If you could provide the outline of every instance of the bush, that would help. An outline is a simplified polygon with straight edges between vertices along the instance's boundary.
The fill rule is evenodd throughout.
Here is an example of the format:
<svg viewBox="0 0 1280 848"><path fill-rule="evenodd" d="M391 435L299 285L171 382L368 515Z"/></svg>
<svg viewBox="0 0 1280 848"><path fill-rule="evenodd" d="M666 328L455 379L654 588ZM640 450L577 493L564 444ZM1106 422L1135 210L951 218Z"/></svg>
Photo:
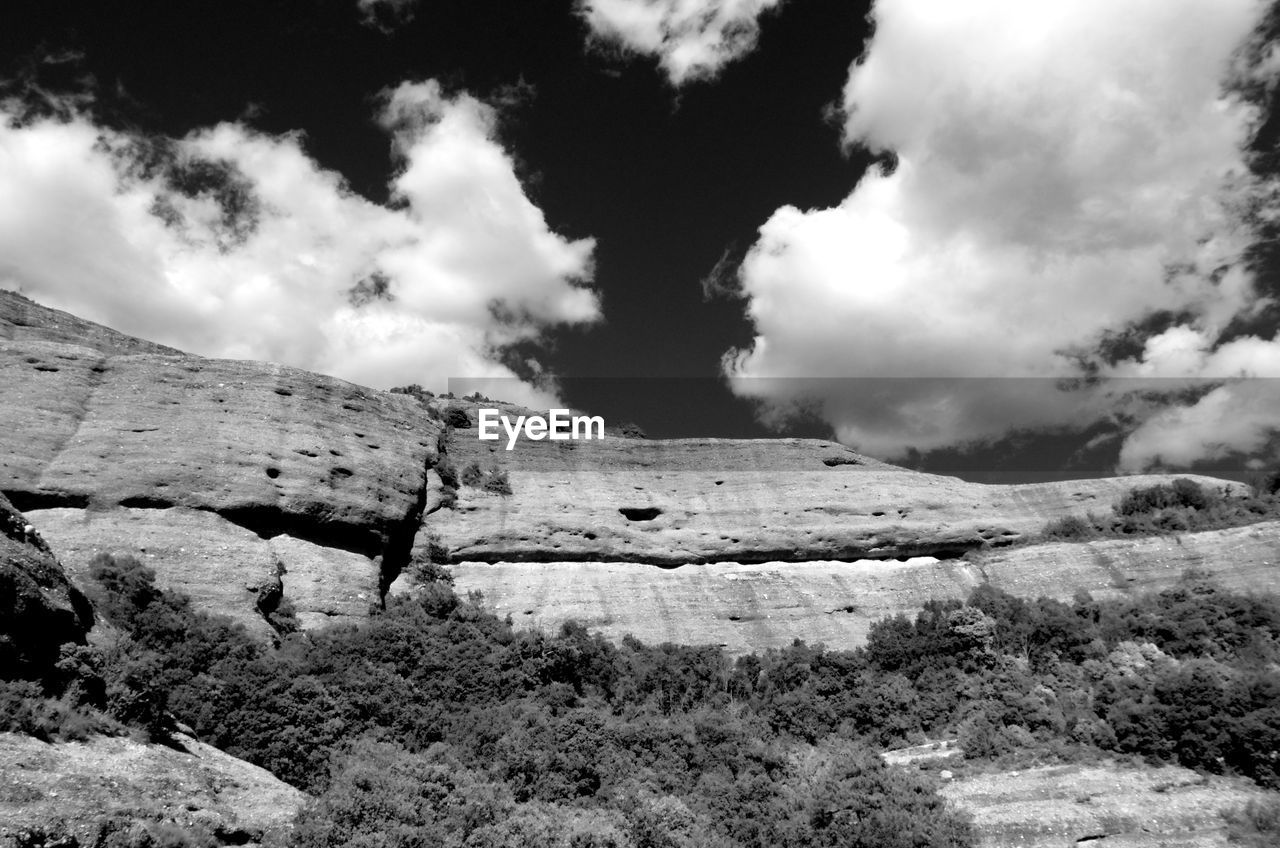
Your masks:
<svg viewBox="0 0 1280 848"><path fill-rule="evenodd" d="M457 405L451 404L444 410L444 422L449 426L456 429L465 429L470 427L472 422L468 413L464 407Z"/></svg>
<svg viewBox="0 0 1280 848"><path fill-rule="evenodd" d="M508 479L508 473L504 470L495 468L490 471L483 484L483 490L501 495L511 495L513 492Z"/></svg>
<svg viewBox="0 0 1280 848"><path fill-rule="evenodd" d="M460 484L459 476L456 467L450 458L446 454L439 457L435 466L435 470L441 479L443 486L456 490Z"/></svg>
<svg viewBox="0 0 1280 848"><path fill-rule="evenodd" d="M1146 514L1172 508L1187 508L1193 510L1203 510L1209 508L1213 502L1213 497L1194 481L1186 478L1178 478L1171 484L1157 484L1152 486L1132 489L1123 496L1115 508L1116 513L1123 516Z"/></svg>
<svg viewBox="0 0 1280 848"><path fill-rule="evenodd" d="M484 483L485 476L478 463L472 462L467 465L460 474L460 481L462 485L478 488Z"/></svg>
<svg viewBox="0 0 1280 848"><path fill-rule="evenodd" d="M1093 524L1080 516L1068 515L1049 521L1043 529L1042 534L1045 538L1070 541L1088 540L1098 535Z"/></svg>

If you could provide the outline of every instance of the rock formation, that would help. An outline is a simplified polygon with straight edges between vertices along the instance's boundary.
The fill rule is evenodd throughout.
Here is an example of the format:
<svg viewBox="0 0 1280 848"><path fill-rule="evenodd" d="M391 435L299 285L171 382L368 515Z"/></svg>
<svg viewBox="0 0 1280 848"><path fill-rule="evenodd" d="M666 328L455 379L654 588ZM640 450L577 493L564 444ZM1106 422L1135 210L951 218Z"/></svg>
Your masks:
<svg viewBox="0 0 1280 848"><path fill-rule="evenodd" d="M391 592L411 591L418 561L446 561L462 590L478 589L520 623L553 627L572 617L614 635L725 645L736 651L788 644L795 638L845 647L860 642L872 620L936 597L959 596L984 579L1021 594L1070 597L1078 588L1112 593L1169 585L1189 566L1217 572L1230 584L1276 588L1277 524L1172 538L1052 545L1023 545L1052 518L1105 511L1128 489L1166 479L1152 476L993 487L899 468L822 440L628 439L613 431L602 441L497 441L479 440L475 414L482 405L522 413L510 405L385 393L279 365L199 358L145 343L0 291L0 487L40 531L74 577L98 550L134 553L156 571L159 583L188 593L205 609L228 614L268 637L266 613L281 597L293 603L305 628L358 619ZM511 493L476 483L476 469L485 480L504 473ZM1237 485L1201 477L1210 487Z"/></svg>
<svg viewBox="0 0 1280 848"><path fill-rule="evenodd" d="M285 367L261 363L202 359L131 340L7 293L0 293L0 382L6 397L0 409L0 487L48 538L74 576L97 550L134 552L155 569L162 585L186 591L207 608L228 614L261 632L268 632L256 600L278 582L306 625L363 616L408 555L425 500L428 468L435 462L440 426L412 399Z"/></svg>
<svg viewBox="0 0 1280 848"><path fill-rule="evenodd" d="M307 796L261 769L193 739L181 737L175 746L147 744L120 737L97 737L87 742L49 744L28 736L0 732L0 848L19 845L190 844L244 845L283 844L294 818ZM180 842L173 831L184 834Z"/></svg>

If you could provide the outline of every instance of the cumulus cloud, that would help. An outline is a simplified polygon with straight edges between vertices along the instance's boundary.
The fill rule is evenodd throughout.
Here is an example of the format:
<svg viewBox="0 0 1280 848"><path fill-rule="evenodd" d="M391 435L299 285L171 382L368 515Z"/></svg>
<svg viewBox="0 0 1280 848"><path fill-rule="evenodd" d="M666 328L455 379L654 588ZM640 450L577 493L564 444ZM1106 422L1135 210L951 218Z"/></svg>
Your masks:
<svg viewBox="0 0 1280 848"><path fill-rule="evenodd" d="M763 13L778 6L782 0L580 0L579 11L599 40L630 52L656 57L672 83L678 86L690 81L714 77L727 64L749 53L755 46L759 31L758 20Z"/></svg>
<svg viewBox="0 0 1280 848"><path fill-rule="evenodd" d="M1183 420L1143 401L1152 391L1110 377L1162 379L1161 393L1185 397L1170 380L1280 375L1271 338L1220 343L1233 319L1264 305L1240 259L1254 234L1244 213L1266 191L1243 152L1261 116L1246 100L1225 94L1223 85L1266 7L1255 0L1085 0L1062 5L1006 0L878 0L873 10L875 32L843 91L845 142L895 154L897 167L869 172L838 207L814 210L782 207L764 224L738 275L756 335L752 345L725 355L725 369L737 391L780 408L802 400L832 424L841 440L886 457L997 439L1011 431L1078 427L1109 419L1131 431L1122 460L1129 469L1175 458L1166 441L1150 441ZM1196 392L1202 417L1228 409L1222 401ZM1212 455L1189 437L1178 461ZM1173 316L1159 335L1134 333L1160 316ZM1250 384L1237 382L1222 391L1248 395ZM1133 351L1106 346L1129 337Z"/></svg>
<svg viewBox="0 0 1280 848"><path fill-rule="evenodd" d="M383 95L379 119L390 135L396 165L390 206L375 204L349 191L342 178L307 155L301 135L268 136L239 123L224 123L175 139L145 138L97 126L85 112L40 120L0 114L0 285L128 332L208 356L264 359L304 367L377 387L414 382L441 387L449 377L515 377L497 356L505 346L536 339L550 325L593 323L601 313L590 284L594 242L557 236L523 191L511 159L495 139L495 114L490 107L467 95L447 96L435 81L405 84Z"/></svg>

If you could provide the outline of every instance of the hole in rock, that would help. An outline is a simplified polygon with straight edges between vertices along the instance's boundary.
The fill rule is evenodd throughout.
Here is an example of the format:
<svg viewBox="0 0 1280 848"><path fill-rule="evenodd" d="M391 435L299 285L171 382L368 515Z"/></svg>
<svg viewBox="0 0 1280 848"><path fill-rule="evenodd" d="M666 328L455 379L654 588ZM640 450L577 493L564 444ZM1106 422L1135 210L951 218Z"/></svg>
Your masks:
<svg viewBox="0 0 1280 848"><path fill-rule="evenodd" d="M268 467L265 471L266 475L271 479L275 479L279 476L281 472L278 468Z"/></svg>
<svg viewBox="0 0 1280 848"><path fill-rule="evenodd" d="M619 512L630 521L650 521L662 514L662 509L655 507L626 507L619 508Z"/></svg>

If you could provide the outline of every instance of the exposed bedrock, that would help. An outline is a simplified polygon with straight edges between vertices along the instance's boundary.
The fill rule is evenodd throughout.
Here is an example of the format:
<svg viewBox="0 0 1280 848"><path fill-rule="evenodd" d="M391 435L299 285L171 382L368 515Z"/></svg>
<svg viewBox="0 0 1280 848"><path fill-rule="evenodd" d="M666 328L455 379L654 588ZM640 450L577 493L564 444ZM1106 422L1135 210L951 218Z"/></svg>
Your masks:
<svg viewBox="0 0 1280 848"><path fill-rule="evenodd" d="M1079 589L1103 597L1167 588L1192 567L1209 573L1226 586L1240 590L1280 591L1280 521L1171 537L1037 545L1007 549L972 559L943 560L927 557L904 561L815 562L746 564L722 563L657 569L641 564L612 562L464 563L451 566L460 593L479 589L500 614L510 613L515 624L555 629L571 618L615 638L629 633L645 641L723 645L734 653L789 645L795 638L843 649L862 644L872 622L887 615L913 611L930 598L962 598L985 580L1014 594L1028 597L1049 596L1068 602ZM408 588L405 580L393 589Z"/></svg>
<svg viewBox="0 0 1280 848"><path fill-rule="evenodd" d="M403 565L419 525L427 487L427 470L435 461L440 427L415 400L284 366L144 351L156 348L95 326L0 291L0 381L6 401L0 406L0 488L41 529L74 573L98 550L136 552L145 547L163 585L185 590L214 610L247 620L257 613L244 587L283 565L285 592L308 623L367 612L368 603L377 603L384 570L394 573Z"/></svg>
<svg viewBox="0 0 1280 848"><path fill-rule="evenodd" d="M1072 513L1107 512L1125 490L1169 478L1145 476L1012 486L985 485L909 470L864 457L834 442L794 439L752 440L694 439L655 441L615 438L589 442L521 441L509 452L502 443L480 441L475 428L455 431L449 439L449 454L460 470L470 464L507 471L512 494L505 495L463 485L454 508L433 513L425 522L455 561L496 562L614 561L670 566L721 561L752 562L957 557L973 549L1009 544L1042 529L1047 520ZM1209 478L1197 478L1214 486L1231 484Z"/></svg>

